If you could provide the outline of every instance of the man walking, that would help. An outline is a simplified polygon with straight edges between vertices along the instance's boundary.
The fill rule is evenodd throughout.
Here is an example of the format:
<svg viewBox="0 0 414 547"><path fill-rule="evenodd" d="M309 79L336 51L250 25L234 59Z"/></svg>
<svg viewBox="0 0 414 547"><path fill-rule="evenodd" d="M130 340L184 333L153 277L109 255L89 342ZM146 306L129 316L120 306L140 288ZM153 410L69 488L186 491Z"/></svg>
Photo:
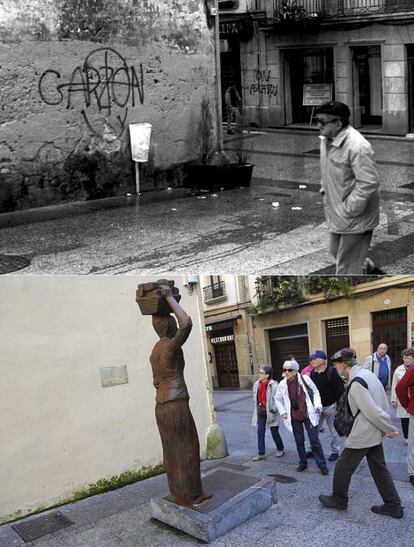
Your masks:
<svg viewBox="0 0 414 547"><path fill-rule="evenodd" d="M234 118L236 125L240 123L241 119L241 115L240 111L241 105L241 98L235 85L231 84L226 90L224 95L226 107L227 121L227 134L234 134L231 128L231 124Z"/></svg>
<svg viewBox="0 0 414 547"><path fill-rule="evenodd" d="M365 361L364 367L374 373L379 379L385 390L390 384L391 382L391 358L387 355L388 347L385 343L380 343L377 348L376 352L368 356Z"/></svg>
<svg viewBox="0 0 414 547"><path fill-rule="evenodd" d="M330 237L330 251L336 262L336 275L367 273L365 269L374 267L372 261L366 262L373 230L379 224L379 182L372 148L369 142L355 129L349 124L350 110L346 104L336 101L331 101L321 105L315 110L320 131L321 191Z"/></svg>
<svg viewBox="0 0 414 547"><path fill-rule="evenodd" d="M414 487L414 366L410 366L409 368L396 386L396 393L401 405L405 408L409 415L408 445L407 448L407 457L409 480ZM410 348L414 354L414 348Z"/></svg>
<svg viewBox="0 0 414 547"><path fill-rule="evenodd" d="M384 503L372 506L371 511L378 514L399 518L403 517L403 508L392 478L387 468L384 456L382 441L384 435L391 439L399 434L390 421L387 398L381 383L375 375L367 369L360 367L356 359L354 350L347 347L334 354L331 359L338 373L348 381L348 402L354 421L351 432L346 440L344 449L336 464L333 482L333 495L320 495L319 500L325 507L342 510L346 510L348 503L348 491L352 476L362 459L367 458L369 469Z"/></svg>
<svg viewBox="0 0 414 547"><path fill-rule="evenodd" d="M343 382L332 365L328 365L327 360L327 354L323 351L319 350L310 356L309 360L314 367L314 370L310 372L310 377L316 386L320 394L322 403L322 411L319 423L319 431L321 431L322 423L325 420L331 435L331 454L328 459L330 461L335 461L338 459L341 446L341 441L339 436L334 427L334 421L336 413L337 403L344 391L344 386Z"/></svg>

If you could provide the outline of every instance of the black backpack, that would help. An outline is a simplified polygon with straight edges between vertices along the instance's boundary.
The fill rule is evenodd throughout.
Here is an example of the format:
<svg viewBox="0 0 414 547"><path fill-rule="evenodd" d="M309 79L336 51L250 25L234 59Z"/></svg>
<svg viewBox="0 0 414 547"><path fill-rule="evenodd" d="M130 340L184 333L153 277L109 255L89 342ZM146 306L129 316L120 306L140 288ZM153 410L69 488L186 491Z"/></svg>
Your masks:
<svg viewBox="0 0 414 547"><path fill-rule="evenodd" d="M368 386L365 380L359 377L355 377L351 382L345 391L341 396L337 404L337 408L336 415L334 422L334 427L340 437L348 436L351 432L355 418L356 418L360 411L358 410L355 416L353 416L349 405L348 398L348 393L353 382L357 382L358 383L368 390Z"/></svg>

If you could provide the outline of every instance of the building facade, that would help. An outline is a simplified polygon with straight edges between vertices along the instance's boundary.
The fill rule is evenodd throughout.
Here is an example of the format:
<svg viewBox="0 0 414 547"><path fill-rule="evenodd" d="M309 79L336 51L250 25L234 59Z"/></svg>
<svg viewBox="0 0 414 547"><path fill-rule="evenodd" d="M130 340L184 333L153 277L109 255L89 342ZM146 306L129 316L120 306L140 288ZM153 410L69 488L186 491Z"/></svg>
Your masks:
<svg viewBox="0 0 414 547"><path fill-rule="evenodd" d="M329 356L339 349L350 346L355 349L360 362L364 363L366 357L376 349L380 342L384 342L388 345L393 369L401 363L401 351L414 344L414 276L394 276L358 284L352 288L348 297L322 293L309 294L292 305L282 303L276 312L271 306L263 309L257 308L252 316L253 348L254 364L256 368L263 362L271 362L277 379L281 377L283 363L290 355L294 356L302 368L308 364L308 356L318 349L325 350ZM262 297L272 292L272 278L260 279Z"/></svg>
<svg viewBox="0 0 414 547"><path fill-rule="evenodd" d="M90 199L135 192L135 168L130 149L129 124L148 123L153 127L147 161L141 164L141 191L179 185L183 178L183 165L199 155L197 131L203 97L208 98L213 106L215 98L214 21L211 16L210 1L178 2L174 0L59 0L0 0L0 31L2 46L0 54L1 103L0 118L0 212L80 199ZM211 116L217 118L212 105Z"/></svg>
<svg viewBox="0 0 414 547"><path fill-rule="evenodd" d="M222 70L223 87L227 84L226 68L228 64L226 57L232 50L233 73L237 75L248 119L252 125L274 127L313 123L313 107L322 99L335 99L350 105L352 125L388 134L404 135L414 132L414 5L410 0L246 0L238 2L222 2L221 20ZM241 33L236 24L244 17L249 21L250 33ZM242 6L245 14L240 13Z"/></svg>
<svg viewBox="0 0 414 547"><path fill-rule="evenodd" d="M249 276L219 275L204 275L199 277L202 290L204 316L208 353L212 379L214 388L250 388L255 372L253 358L252 338L250 311L252 295Z"/></svg>

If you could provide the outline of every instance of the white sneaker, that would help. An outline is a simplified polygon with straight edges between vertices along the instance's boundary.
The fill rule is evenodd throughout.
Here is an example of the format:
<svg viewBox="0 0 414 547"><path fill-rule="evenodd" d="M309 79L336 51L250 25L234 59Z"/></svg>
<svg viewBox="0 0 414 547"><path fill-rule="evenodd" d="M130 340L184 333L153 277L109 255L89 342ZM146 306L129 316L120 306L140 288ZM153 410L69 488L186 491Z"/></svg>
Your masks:
<svg viewBox="0 0 414 547"><path fill-rule="evenodd" d="M264 455L257 455L252 458L252 461L257 461L265 459L267 457Z"/></svg>
<svg viewBox="0 0 414 547"><path fill-rule="evenodd" d="M284 456L285 453L283 449L282 451L277 450L275 454L276 457L280 457Z"/></svg>

